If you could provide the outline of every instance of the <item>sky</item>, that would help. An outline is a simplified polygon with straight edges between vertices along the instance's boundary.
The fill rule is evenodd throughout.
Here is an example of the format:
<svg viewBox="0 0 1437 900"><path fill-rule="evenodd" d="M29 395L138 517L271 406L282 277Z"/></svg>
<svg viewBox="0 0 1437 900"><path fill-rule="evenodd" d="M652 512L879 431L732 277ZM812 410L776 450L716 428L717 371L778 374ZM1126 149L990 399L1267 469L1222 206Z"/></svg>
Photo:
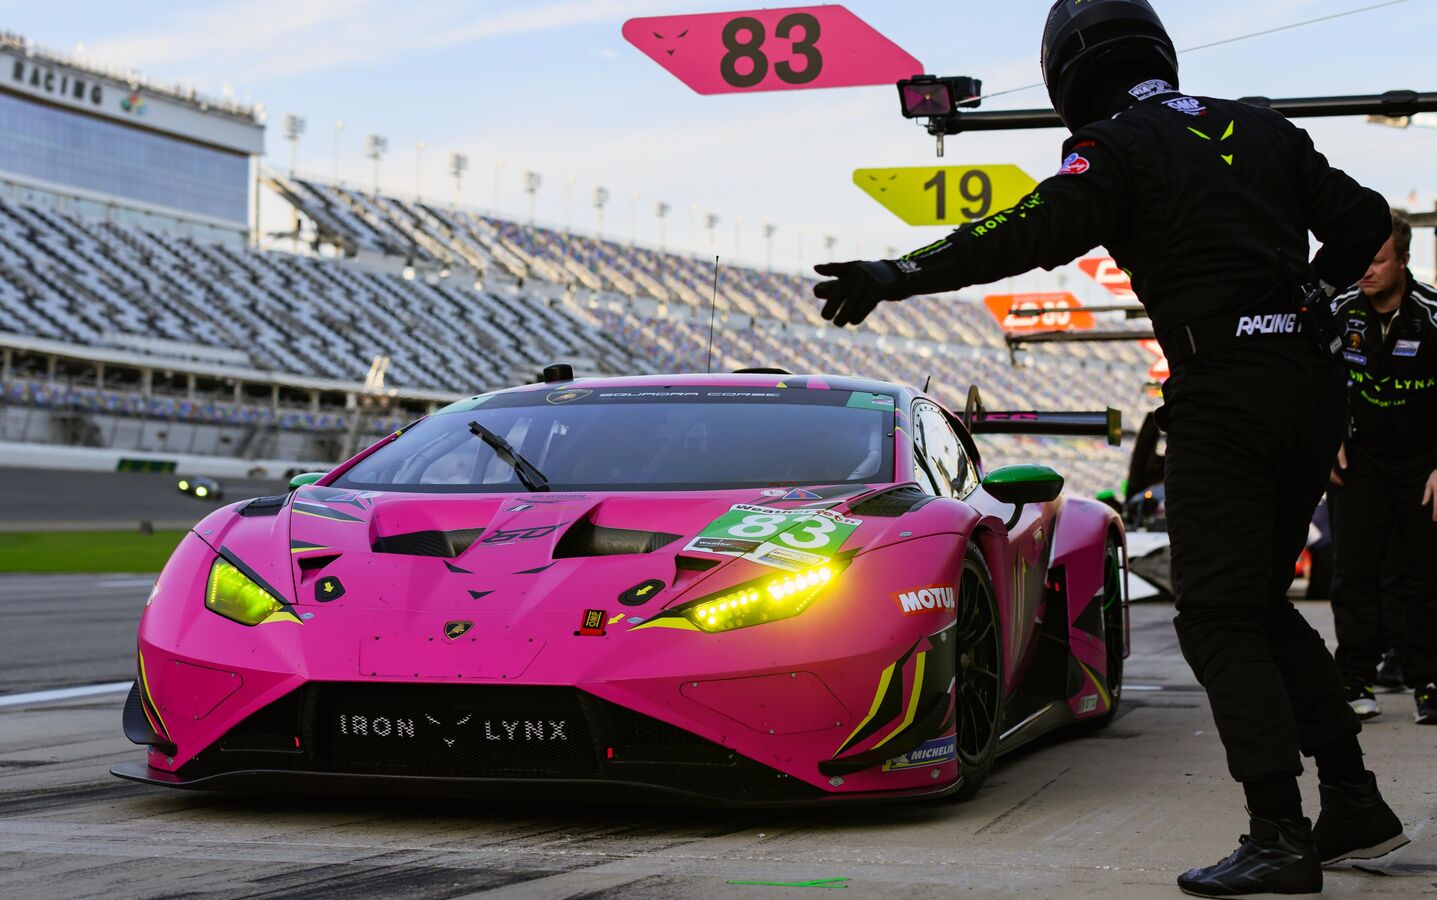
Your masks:
<svg viewBox="0 0 1437 900"><path fill-rule="evenodd" d="M447 201L456 197L446 160L455 150L470 157L459 200L465 206L527 221L530 203L522 188L526 171L542 175L533 213L538 222L592 232L599 226L592 199L596 186L610 191L603 233L657 245L662 234L656 204L672 207L662 235L666 247L763 264L762 225L774 224L773 265L792 270L825 259L824 238L835 238L834 258L868 258L925 246L945 230L907 226L852 184L854 168L934 164L934 142L917 125L901 118L892 86L700 97L625 41L619 29L629 17L744 9L744 0L246 0L193 3L0 2L0 27L53 48L141 71L148 77L263 104L270 121L265 165L287 170L291 154L279 124L286 114L303 115L309 126L296 151L299 171L369 187L375 173L362 151L365 134L384 134L391 147L378 172L382 190ZM1311 96L1437 89L1430 38L1437 33L1437 0L1407 0L1348 17L1181 55L1183 88L1217 96ZM920 60L928 72L980 76L988 93L1039 83L1038 46L1049 0L910 2L850 0L848 8ZM1396 204L1431 210L1437 197L1437 129L1393 129L1350 118L1302 121L1329 158ZM1382 0L1153 0L1180 49L1367 6ZM1039 180L1058 168L1063 131L1037 131L958 135L947 141L947 165L1014 163ZM1075 268L1017 278L999 287L1015 290L1069 289L1089 298L1095 290ZM986 100L985 108L1027 108L1047 105L1041 86ZM1432 268L1432 231L1417 232L1413 265ZM719 216L712 247L702 224L707 213Z"/></svg>

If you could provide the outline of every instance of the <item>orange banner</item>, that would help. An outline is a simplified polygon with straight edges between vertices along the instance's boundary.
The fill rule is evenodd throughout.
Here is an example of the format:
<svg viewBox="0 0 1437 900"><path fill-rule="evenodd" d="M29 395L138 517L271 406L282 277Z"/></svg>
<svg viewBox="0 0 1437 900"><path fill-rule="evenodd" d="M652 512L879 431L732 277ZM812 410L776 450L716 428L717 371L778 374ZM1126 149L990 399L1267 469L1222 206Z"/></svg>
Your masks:
<svg viewBox="0 0 1437 900"><path fill-rule="evenodd" d="M1163 350L1157 340L1144 340L1139 343L1143 348L1155 356L1155 361L1149 370L1148 375L1150 380L1158 382L1166 381L1171 373L1169 363Z"/></svg>
<svg viewBox="0 0 1437 900"><path fill-rule="evenodd" d="M1140 303L1132 288L1131 280L1127 273L1110 257L1094 257L1078 260L1077 264L1081 270L1107 289L1111 293L1122 300L1131 302L1135 305Z"/></svg>
<svg viewBox="0 0 1437 900"><path fill-rule="evenodd" d="M1068 291L1039 293L988 295L983 301L1005 332L1022 333L1053 331L1090 330L1096 326L1093 314L1082 310L1082 303ZM1031 313L1015 314L1014 310Z"/></svg>

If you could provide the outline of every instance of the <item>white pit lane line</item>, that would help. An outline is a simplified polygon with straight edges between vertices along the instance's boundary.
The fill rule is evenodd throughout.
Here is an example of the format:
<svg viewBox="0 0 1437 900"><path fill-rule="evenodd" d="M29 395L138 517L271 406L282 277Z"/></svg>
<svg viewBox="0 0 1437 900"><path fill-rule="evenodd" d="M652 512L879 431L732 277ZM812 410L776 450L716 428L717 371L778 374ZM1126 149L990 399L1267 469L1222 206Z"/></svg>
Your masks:
<svg viewBox="0 0 1437 900"><path fill-rule="evenodd" d="M134 682L126 681L73 687L18 694L0 695L0 708L30 705L94 696L127 692Z"/></svg>

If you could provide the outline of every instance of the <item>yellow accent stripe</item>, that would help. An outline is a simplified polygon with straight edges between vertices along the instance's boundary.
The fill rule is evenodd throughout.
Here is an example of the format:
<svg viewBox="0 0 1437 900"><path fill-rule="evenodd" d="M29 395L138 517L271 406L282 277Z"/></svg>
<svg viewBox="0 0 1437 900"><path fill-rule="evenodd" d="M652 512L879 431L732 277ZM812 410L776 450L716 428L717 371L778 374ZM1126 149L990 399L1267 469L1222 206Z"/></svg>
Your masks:
<svg viewBox="0 0 1437 900"><path fill-rule="evenodd" d="M147 706L153 710L154 717L159 720L159 732L168 738L168 730L165 725L149 689L142 653L136 651L139 664L140 685L144 696L149 704L142 704L142 710L148 714ZM153 727L155 722L150 722Z"/></svg>
<svg viewBox="0 0 1437 900"><path fill-rule="evenodd" d="M325 519L323 520L340 522L348 524L362 524L363 520L356 518L349 517L341 518L332 516L328 516L302 510L295 509L293 514Z"/></svg>
<svg viewBox="0 0 1437 900"><path fill-rule="evenodd" d="M1089 677L1098 691L1104 703L1104 710L1111 708L1111 698L1108 692L1104 687L1101 680L1096 676L1094 672L1081 662L1075 658L1075 661L1079 666Z"/></svg>
<svg viewBox="0 0 1437 900"><path fill-rule="evenodd" d="M904 731L911 725L915 717L925 669L927 650L917 656L911 690L904 718L890 733L876 744L873 749L883 746L895 736Z"/></svg>
<svg viewBox="0 0 1437 900"><path fill-rule="evenodd" d="M271 614L259 622L260 625L278 622L292 622L298 624L302 624L301 620L293 613L287 610L279 610Z"/></svg>
<svg viewBox="0 0 1437 900"><path fill-rule="evenodd" d="M1188 125L1188 130L1198 136L1206 140L1212 140L1209 136L1202 132Z"/></svg>
<svg viewBox="0 0 1437 900"><path fill-rule="evenodd" d="M1235 120L1231 121L1224 134L1221 140L1226 140L1234 134L1235 126Z"/></svg>
<svg viewBox="0 0 1437 900"><path fill-rule="evenodd" d="M635 626L629 631L634 631L649 628L664 628L681 630L700 631L693 623L683 616L671 616L652 619Z"/></svg>
<svg viewBox="0 0 1437 900"><path fill-rule="evenodd" d="M313 547L308 547L292 548L290 553L294 554L313 551L328 550L333 548L322 546L315 546Z"/></svg>
<svg viewBox="0 0 1437 900"><path fill-rule="evenodd" d="M883 670L870 710L844 742L839 747L846 747L877 713L892 677L896 666L896 661Z"/></svg>

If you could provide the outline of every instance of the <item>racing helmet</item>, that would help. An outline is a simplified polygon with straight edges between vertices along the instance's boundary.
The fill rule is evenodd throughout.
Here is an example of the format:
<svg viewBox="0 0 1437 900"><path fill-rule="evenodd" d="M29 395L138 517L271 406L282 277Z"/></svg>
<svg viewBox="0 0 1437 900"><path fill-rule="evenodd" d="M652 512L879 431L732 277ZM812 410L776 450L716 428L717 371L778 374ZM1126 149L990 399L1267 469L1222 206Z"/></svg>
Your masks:
<svg viewBox="0 0 1437 900"><path fill-rule="evenodd" d="M1057 0L1049 14L1042 41L1041 64L1045 84L1055 110L1071 131L1105 117L1113 85L1104 83L1105 77L1133 72L1137 78L1160 78L1178 87L1178 54L1160 19L1148 0Z"/></svg>

